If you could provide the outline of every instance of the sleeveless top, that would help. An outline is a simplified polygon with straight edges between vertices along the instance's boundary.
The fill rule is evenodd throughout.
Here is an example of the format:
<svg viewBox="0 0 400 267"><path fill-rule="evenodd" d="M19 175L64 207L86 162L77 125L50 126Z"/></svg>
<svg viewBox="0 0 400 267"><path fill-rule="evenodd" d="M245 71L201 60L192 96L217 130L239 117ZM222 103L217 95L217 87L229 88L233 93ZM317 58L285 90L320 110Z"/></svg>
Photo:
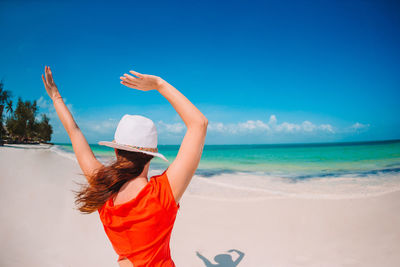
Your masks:
<svg viewBox="0 0 400 267"><path fill-rule="evenodd" d="M166 173L167 168L162 174L158 175L152 176L148 182L141 190L136 197L127 202L115 206L113 202L113 197L109 198L102 207L98 209L99 215L105 232L118 256L117 261L126 258L131 261L134 267L149 266L158 267L175 266L170 254L170 248L169 244L171 235L177 212L180 207L179 203L176 204Z"/></svg>

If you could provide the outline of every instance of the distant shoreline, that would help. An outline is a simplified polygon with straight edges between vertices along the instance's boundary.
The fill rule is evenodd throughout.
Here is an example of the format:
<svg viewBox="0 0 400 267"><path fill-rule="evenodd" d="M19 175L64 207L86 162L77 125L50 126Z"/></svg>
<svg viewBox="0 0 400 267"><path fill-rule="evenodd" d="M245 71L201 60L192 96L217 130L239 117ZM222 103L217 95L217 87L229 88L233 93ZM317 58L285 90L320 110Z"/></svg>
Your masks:
<svg viewBox="0 0 400 267"><path fill-rule="evenodd" d="M34 144L25 143L11 144L6 143L1 146L0 145L0 149L3 148L8 148L25 149L49 149L55 145L53 144L46 143Z"/></svg>
<svg viewBox="0 0 400 267"><path fill-rule="evenodd" d="M388 139L386 140L376 140L360 141L326 142L301 143L287 143L265 144L205 144L205 146L213 147L224 146L232 146L230 147L238 146L242 147L243 146L249 146L272 147L294 147L299 146L303 147L322 146L351 145L377 144L394 143L400 142L400 139ZM180 146L180 144L158 144L158 146ZM56 145L71 145L71 143L60 143L50 143ZM88 145L99 145L96 143L91 143Z"/></svg>
<svg viewBox="0 0 400 267"><path fill-rule="evenodd" d="M55 145L55 143L47 142L12 142L2 141L4 142L0 142L0 146L8 144L9 146L9 144L18 145L42 145L40 144L49 145Z"/></svg>

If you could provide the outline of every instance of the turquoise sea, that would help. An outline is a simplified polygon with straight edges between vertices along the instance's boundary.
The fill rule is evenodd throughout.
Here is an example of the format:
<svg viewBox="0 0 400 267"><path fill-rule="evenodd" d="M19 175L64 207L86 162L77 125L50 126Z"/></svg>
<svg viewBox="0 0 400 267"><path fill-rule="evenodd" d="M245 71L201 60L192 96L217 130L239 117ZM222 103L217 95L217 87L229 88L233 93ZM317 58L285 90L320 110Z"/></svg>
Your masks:
<svg viewBox="0 0 400 267"><path fill-rule="evenodd" d="M201 161L197 170L196 174L209 184L213 182L215 186L230 188L246 188L254 193L269 192L271 188L275 188L273 192L298 192L305 182L309 181L307 188L301 188L304 192L333 192L338 190L355 193L352 191L377 193L394 189L400 186L400 140L385 141L332 143L251 145L205 145ZM95 155L104 163L115 159L114 149L94 144L91 147ZM171 164L178 153L179 145L159 145L159 152L165 155ZM55 148L60 153L68 154L73 158L73 150L71 144L56 144ZM151 161L150 169L164 170L169 164L158 158ZM341 187L332 190L333 185ZM293 187L294 183L297 183L297 188ZM310 191L310 184L314 190Z"/></svg>
<svg viewBox="0 0 400 267"><path fill-rule="evenodd" d="M346 143L293 144L267 145L205 145L197 174L210 177L223 172L256 172L260 174L271 174L300 179L324 176L334 176L351 173L363 175L380 172L400 172L400 140L393 141L358 142ZM92 143L91 148L96 156L103 159L115 158L114 149ZM179 145L159 145L159 152L165 155L171 164L179 151ZM153 167L166 168L168 164L160 159L156 158L152 161ZM72 144L56 144L66 152L73 153Z"/></svg>

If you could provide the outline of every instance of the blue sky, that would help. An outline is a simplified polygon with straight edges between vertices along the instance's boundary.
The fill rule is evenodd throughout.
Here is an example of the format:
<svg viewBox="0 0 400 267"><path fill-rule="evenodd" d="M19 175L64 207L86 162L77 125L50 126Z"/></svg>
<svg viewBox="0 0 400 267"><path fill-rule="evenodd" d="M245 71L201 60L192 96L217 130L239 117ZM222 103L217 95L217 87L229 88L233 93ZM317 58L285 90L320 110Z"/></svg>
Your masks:
<svg viewBox="0 0 400 267"><path fill-rule="evenodd" d="M56 84L90 144L103 140L112 140L117 123L124 114L140 114L151 118L157 125L160 144L179 144L186 130L182 121L168 102L157 91L143 92L124 87L118 77L132 69L142 73L158 75L172 84L199 108L210 121L206 144L321 142L395 139L400 138L400 107L398 103L400 92L400 5L393 1L312 1L110 1L106 2L50 1L0 1L0 8L0 77L8 90L13 92L15 103L18 96L28 100L36 99L40 105L40 112L49 114L54 130L52 142L70 142L44 89L41 78L45 65L51 66Z"/></svg>

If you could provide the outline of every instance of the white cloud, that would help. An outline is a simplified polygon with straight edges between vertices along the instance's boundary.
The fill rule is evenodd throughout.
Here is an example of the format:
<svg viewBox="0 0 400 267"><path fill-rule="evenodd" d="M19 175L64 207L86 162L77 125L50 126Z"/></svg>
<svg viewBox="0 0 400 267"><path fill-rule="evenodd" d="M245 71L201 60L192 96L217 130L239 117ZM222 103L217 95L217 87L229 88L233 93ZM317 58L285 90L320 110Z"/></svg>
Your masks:
<svg viewBox="0 0 400 267"><path fill-rule="evenodd" d="M224 132L225 131L225 127L224 123L218 122L209 122L207 130L208 129L210 131L220 132Z"/></svg>
<svg viewBox="0 0 400 267"><path fill-rule="evenodd" d="M333 127L329 124L325 124L317 125L307 120L299 124L287 122L278 123L276 115L271 115L267 123L259 120L255 121L249 120L243 123L232 124L228 126L231 132L250 132L263 131L267 133L308 133L318 131L334 133ZM223 128L223 126L219 124L219 128Z"/></svg>
<svg viewBox="0 0 400 267"><path fill-rule="evenodd" d="M248 120L244 122L230 123L216 122L210 121L208 127L208 131L211 132L233 134L261 133L263 132L272 134L277 133L303 133L320 132L333 133L335 132L332 125L328 124L323 124L317 125L307 120L299 124L287 122L283 122L279 124L276 115L271 115L268 122L264 122L260 120ZM158 121L158 127L160 132L183 133L186 128L183 123L175 123L169 124L162 121Z"/></svg>
<svg viewBox="0 0 400 267"><path fill-rule="evenodd" d="M323 132L334 133L333 126L329 124L325 124L317 125L307 120L304 121L300 124L293 123L287 122L283 122L280 124L278 124L277 119L275 115L271 115L268 124L271 126L272 132L294 133L307 133L316 132L318 131Z"/></svg>
<svg viewBox="0 0 400 267"><path fill-rule="evenodd" d="M304 121L301 125L304 131L309 132L311 132L316 129L317 126L312 123L309 121Z"/></svg>
<svg viewBox="0 0 400 267"><path fill-rule="evenodd" d="M41 119L41 114L46 114L47 116L50 120L50 124L54 125L54 123L59 121L58 116L55 109L53 104L50 98L41 96L37 101L37 104L39 108L38 114L36 117L37 121Z"/></svg>
<svg viewBox="0 0 400 267"><path fill-rule="evenodd" d="M42 96L37 100L37 105L41 108L46 110L50 108L50 102L47 100Z"/></svg>
<svg viewBox="0 0 400 267"><path fill-rule="evenodd" d="M280 121L274 113L263 120L257 119L232 122L214 121L210 120L208 126L209 142L216 142L220 143L229 142L234 143L238 140L242 140L243 136L247 137L246 141L251 142L267 142L280 141L284 140L284 142L310 140L331 140L341 138L343 134L359 133L369 129L370 125L357 122L346 127L345 126L335 127L328 123L323 123L319 124L309 120L299 121ZM116 116L107 114L108 119L100 119L101 116L97 117L80 117L75 118L84 135L87 136L89 142L94 142L104 138L110 138L114 133L120 119L120 115ZM170 143L172 139L174 143L179 142L178 137L186 132L186 126L176 114L169 116L165 116L169 119L157 120L156 124L159 135L164 143ZM40 108L39 113L45 113L49 116L54 132L53 139L70 141L63 126L60 121L50 98L41 96L37 101ZM73 114L73 106L68 103L67 106Z"/></svg>
<svg viewBox="0 0 400 267"><path fill-rule="evenodd" d="M171 123L173 124L164 123L161 119L159 122L158 120L158 124L157 128L158 132L176 133L183 133L186 127L183 123L177 122L179 123Z"/></svg>
<svg viewBox="0 0 400 267"><path fill-rule="evenodd" d="M244 122L241 122L237 123L237 126L233 125L231 127L230 131L233 132L231 131L235 132L236 127L238 132L249 132L264 131L268 131L270 130L270 126L260 120L255 120L257 121L251 120L249 120L243 123Z"/></svg>
<svg viewBox="0 0 400 267"><path fill-rule="evenodd" d="M351 126L352 129L357 130L363 130L369 127L371 125L369 124L364 124L357 122L355 123Z"/></svg>
<svg viewBox="0 0 400 267"><path fill-rule="evenodd" d="M79 123L79 127L81 128L85 127L84 128L97 133L105 134L109 134L115 131L116 127L117 129L118 121L115 119L110 118L106 120L96 121L92 120L88 121L83 121Z"/></svg>
<svg viewBox="0 0 400 267"><path fill-rule="evenodd" d="M327 132L334 133L333 127L329 124L322 124L318 127L320 127L320 129L327 131Z"/></svg>
<svg viewBox="0 0 400 267"><path fill-rule="evenodd" d="M275 131L278 132L294 132L299 131L301 130L301 126L297 124L285 122L284 122L280 124L277 124L274 128Z"/></svg>
<svg viewBox="0 0 400 267"><path fill-rule="evenodd" d="M276 125L277 121L277 119L275 115L271 115L269 120L268 124L272 125Z"/></svg>

